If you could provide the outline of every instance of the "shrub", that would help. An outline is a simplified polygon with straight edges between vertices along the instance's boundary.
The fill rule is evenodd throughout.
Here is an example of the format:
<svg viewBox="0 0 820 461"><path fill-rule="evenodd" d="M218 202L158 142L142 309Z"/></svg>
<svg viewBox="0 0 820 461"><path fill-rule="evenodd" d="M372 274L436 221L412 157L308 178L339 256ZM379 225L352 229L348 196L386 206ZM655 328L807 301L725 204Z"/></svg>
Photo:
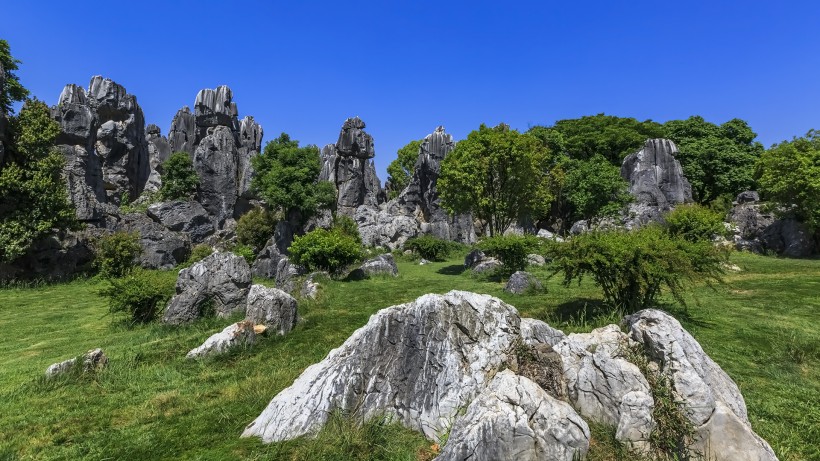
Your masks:
<svg viewBox="0 0 820 461"><path fill-rule="evenodd" d="M404 247L418 254L423 258L433 261L444 261L450 254L452 245L448 241L429 235L423 235L409 239L405 242Z"/></svg>
<svg viewBox="0 0 820 461"><path fill-rule="evenodd" d="M154 319L160 309L170 298L174 292L174 284L172 279L157 271L145 270L140 268L121 278L108 280L109 285L98 292L102 296L108 298L111 313L125 312L129 314L134 323L145 323Z"/></svg>
<svg viewBox="0 0 820 461"><path fill-rule="evenodd" d="M706 207L695 204L688 205L680 205L665 215L665 226L670 236L682 238L691 242L706 241L711 241L714 236L726 236L726 231L722 216L716 212Z"/></svg>
<svg viewBox="0 0 820 461"><path fill-rule="evenodd" d="M338 231L322 229L321 228L295 238L289 249L292 261L298 264L305 266L308 271L323 270L337 274L343 269L361 259L362 255L361 245L353 238Z"/></svg>
<svg viewBox="0 0 820 461"><path fill-rule="evenodd" d="M237 240L242 244L252 247L256 250L263 248L265 244L274 234L276 223L273 213L262 208L256 208L241 216L237 223L236 232Z"/></svg>
<svg viewBox="0 0 820 461"><path fill-rule="evenodd" d="M95 242L95 265L98 269L100 276L107 278L113 278L122 277L133 269L136 264L135 260L140 254L142 249L139 242L139 236L137 233L115 232L115 233L102 237Z"/></svg>
<svg viewBox="0 0 820 461"><path fill-rule="evenodd" d="M505 273L511 274L517 271L525 270L527 265L527 255L535 252L539 252L539 247L541 243L541 239L531 235L499 235L483 239L479 244L478 247L487 254L498 258L502 263L502 268Z"/></svg>
<svg viewBox="0 0 820 461"><path fill-rule="evenodd" d="M253 248L247 245L241 244L236 244L230 251L237 255L241 256L246 260L249 265L252 265L256 257L256 253Z"/></svg>
<svg viewBox="0 0 820 461"><path fill-rule="evenodd" d="M195 191L199 185L199 177L194 169L192 161L189 155L184 152L176 152L169 157L162 165L162 186L160 190L161 197L165 200L188 200Z"/></svg>
<svg viewBox="0 0 820 461"><path fill-rule="evenodd" d="M206 244L201 244L194 246L189 257L184 264L185 267L189 267L197 262L198 262L211 255L214 251L212 247Z"/></svg>
<svg viewBox="0 0 820 461"><path fill-rule="evenodd" d="M346 235L354 239L357 243L361 244L362 241L356 221L351 217L344 215L337 215L333 218L332 229L344 235Z"/></svg>
<svg viewBox="0 0 820 461"><path fill-rule="evenodd" d="M606 303L630 313L653 305L662 288L666 287L675 299L685 307L685 302L682 296L685 286L698 281L720 281L720 276L723 272L721 265L725 260L724 253L709 242L693 242L680 238L672 237L663 229L657 226L650 226L634 231L595 231L576 236L555 248L555 273L563 271L565 287L575 280L579 282L586 276L591 276L597 286L601 287Z"/></svg>

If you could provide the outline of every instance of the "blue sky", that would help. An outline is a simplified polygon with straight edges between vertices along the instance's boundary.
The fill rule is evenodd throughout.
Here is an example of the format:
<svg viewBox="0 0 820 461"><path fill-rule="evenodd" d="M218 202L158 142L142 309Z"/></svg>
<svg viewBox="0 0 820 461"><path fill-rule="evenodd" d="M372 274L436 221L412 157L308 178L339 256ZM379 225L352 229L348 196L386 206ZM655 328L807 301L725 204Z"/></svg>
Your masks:
<svg viewBox="0 0 820 461"><path fill-rule="evenodd" d="M343 119L358 114L375 140L377 168L382 182L386 179L385 169L400 147L442 125L459 140L481 123L505 122L517 129L598 113L664 121L698 114L717 124L737 116L748 121L766 146L820 126L820 2L725 1L695 2L547 2L424 2L302 2L118 1L93 4L0 0L0 37L9 41L14 56L23 61L18 76L34 95L52 105L67 82L87 86L91 76L101 74L116 81L137 97L148 122L159 125L165 135L175 111L183 105L192 106L198 89L226 84L233 89L240 115L252 115L264 126L266 142L284 131L304 143L322 145L336 141Z"/></svg>

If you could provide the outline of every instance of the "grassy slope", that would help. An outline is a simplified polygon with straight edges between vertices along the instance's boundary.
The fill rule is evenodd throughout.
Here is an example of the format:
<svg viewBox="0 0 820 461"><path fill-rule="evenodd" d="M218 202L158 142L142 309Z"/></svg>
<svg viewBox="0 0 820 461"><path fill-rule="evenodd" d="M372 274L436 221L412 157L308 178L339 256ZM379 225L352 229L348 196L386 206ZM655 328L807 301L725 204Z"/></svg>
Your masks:
<svg viewBox="0 0 820 461"><path fill-rule="evenodd" d="M614 316L595 316L601 297L589 283L564 289L553 278L546 294L518 296L503 293L500 283L480 280L461 272L459 260L422 266L401 262L399 278L327 283L319 301L299 304L304 321L286 338L267 338L255 347L221 359L198 362L184 360L185 353L230 321L207 320L182 329L153 325L128 328L106 314L106 304L94 293L101 285L89 280L30 289L0 289L0 427L0 459L430 459L429 442L394 425L371 424L356 430L340 416L317 440L301 440L267 446L237 436L246 424L259 414L273 395L291 383L307 366L320 360L380 308L412 300L424 293L464 289L496 295L516 306L523 315L540 318L569 331L583 331L609 322ZM745 269L715 291L698 287L688 312L677 314L705 349L742 387L754 428L773 445L782 460L820 459L815 443L820 437L820 334L815 323L820 312L820 261L799 261L736 255L735 262ZM111 358L111 366L96 378L47 383L40 377L47 365L101 346Z"/></svg>

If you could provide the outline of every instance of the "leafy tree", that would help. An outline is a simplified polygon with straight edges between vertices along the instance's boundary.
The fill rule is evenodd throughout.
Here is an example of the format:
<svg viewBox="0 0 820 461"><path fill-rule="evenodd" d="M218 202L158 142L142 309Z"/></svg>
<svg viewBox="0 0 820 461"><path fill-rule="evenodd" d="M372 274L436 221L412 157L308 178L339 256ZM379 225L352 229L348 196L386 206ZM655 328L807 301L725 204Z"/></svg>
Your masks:
<svg viewBox="0 0 820 461"><path fill-rule="evenodd" d="M820 131L810 130L806 136L778 144L763 153L757 163L757 172L760 192L764 198L774 201L816 230L820 228Z"/></svg>
<svg viewBox="0 0 820 461"><path fill-rule="evenodd" d="M631 196L628 192L628 183L621 177L619 168L611 164L602 155L596 155L587 160L577 160L567 159L563 161L560 167L563 174L556 196L555 210L562 223L569 224L582 219L586 220L615 215L631 200Z"/></svg>
<svg viewBox="0 0 820 461"><path fill-rule="evenodd" d="M667 137L675 142L680 151L677 157L681 164L684 174L692 185L693 197L698 203L706 204L726 195L733 197L738 193L754 187L754 167L756 160L763 151L762 144L753 141L757 136L745 121L733 118L720 126L706 121L701 116L693 116L685 120L675 120L667 122L663 125Z"/></svg>
<svg viewBox="0 0 820 461"><path fill-rule="evenodd" d="M18 69L18 64L22 62L13 58L10 52L8 41L0 39L0 68L3 72L5 77L5 81L2 88L0 88L0 109L3 113L12 114L13 112L12 103L23 101L29 96L29 91L23 87L14 71Z"/></svg>
<svg viewBox="0 0 820 461"><path fill-rule="evenodd" d="M396 197L409 183L413 175L420 148L422 141L414 140L398 150L396 159L389 164L387 168L388 176L388 197L391 199Z"/></svg>
<svg viewBox="0 0 820 461"><path fill-rule="evenodd" d="M321 209L332 209L336 199L334 186L326 181L316 181L321 169L319 149L313 145L299 147L298 141L292 140L286 133L282 133L279 137L267 143L262 154L253 158L252 163L257 175L252 179L252 186L268 203L270 207L288 217L296 215L298 220L303 221L313 216Z"/></svg>
<svg viewBox="0 0 820 461"><path fill-rule="evenodd" d="M500 234L517 220L536 219L546 214L551 201L550 178L548 171L551 160L549 151L537 138L511 129L503 123L491 129L482 124L478 130L470 133L466 139L458 143L453 151L441 163L441 173L437 185L443 206L452 213L471 212L488 225L490 236Z"/></svg>
<svg viewBox="0 0 820 461"><path fill-rule="evenodd" d="M276 225L276 221L272 213L262 207L257 207L241 216L237 222L236 233L237 239L240 244L246 245L258 251L263 248L265 244L274 234Z"/></svg>
<svg viewBox="0 0 820 461"><path fill-rule="evenodd" d="M115 233L102 237L96 241L94 245L95 257L94 263L102 277L109 279L122 277L132 271L136 264L136 258L141 254L142 250L138 233L116 232Z"/></svg>
<svg viewBox="0 0 820 461"><path fill-rule="evenodd" d="M62 176L64 158L54 147L54 141L59 132L59 125L50 118L48 107L41 101L33 99L26 102L19 115L10 119L10 158L0 173L0 238L0 261L10 262L23 255L36 240L46 235L56 228L67 228L76 224L74 208L69 201L65 182Z"/></svg>
<svg viewBox="0 0 820 461"><path fill-rule="evenodd" d="M162 164L162 186L160 190L161 197L165 200L188 200L196 191L200 182L199 176L195 170L190 156L184 152L175 152Z"/></svg>

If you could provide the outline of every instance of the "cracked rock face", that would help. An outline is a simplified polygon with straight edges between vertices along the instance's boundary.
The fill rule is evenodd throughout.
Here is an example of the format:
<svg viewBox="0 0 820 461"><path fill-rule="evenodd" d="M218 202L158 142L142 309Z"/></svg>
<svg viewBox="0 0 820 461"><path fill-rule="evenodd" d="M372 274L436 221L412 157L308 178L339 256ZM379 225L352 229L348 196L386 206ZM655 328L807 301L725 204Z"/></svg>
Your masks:
<svg viewBox="0 0 820 461"><path fill-rule="evenodd" d="M510 350L519 333L519 318L516 309L491 296L452 290L445 295L425 295L412 302L383 309L372 316L368 324L356 331L344 344L330 352L324 360L306 369L292 385L278 394L255 420L246 427L243 436L256 436L267 442L282 441L319 431L331 412L338 409L358 413L365 418L386 415L434 440L443 435L462 407L472 401L508 359Z"/></svg>
<svg viewBox="0 0 820 461"><path fill-rule="evenodd" d="M194 244L202 243L209 236L215 232L215 228L203 206L197 202L189 201L173 201L154 204L150 206L147 211L147 215L152 219L174 232L181 232L188 235Z"/></svg>
<svg viewBox="0 0 820 461"><path fill-rule="evenodd" d="M590 434L588 426L569 404L553 398L531 380L506 370L495 376L479 395L468 406L465 414L455 421L446 445L437 460L443 461L470 460L480 461L511 460L523 461L534 460L572 460L584 457L588 451Z"/></svg>
<svg viewBox="0 0 820 461"><path fill-rule="evenodd" d="M285 335L295 327L297 322L297 302L291 295L277 288L268 288L262 285L251 285L247 298L246 319L254 325L264 324L268 331L274 332L279 335Z"/></svg>
<svg viewBox="0 0 820 461"><path fill-rule="evenodd" d="M256 338L253 322L246 320L229 325L220 332L211 336L201 345L186 354L186 358L191 359L223 354L235 348L250 345L254 343Z"/></svg>
<svg viewBox="0 0 820 461"><path fill-rule="evenodd" d="M162 225L154 221L147 216L139 213L132 213L123 216L121 220L117 223L115 229L118 231L138 233L142 251L139 257L140 265L145 268L156 269L171 269L185 261L191 253L191 242L187 235L172 232Z"/></svg>
<svg viewBox="0 0 820 461"><path fill-rule="evenodd" d="M366 276L379 275L383 275L398 276L398 269L393 256L390 252L365 261L361 266L360 269Z"/></svg>
<svg viewBox="0 0 820 461"><path fill-rule="evenodd" d="M685 331L677 320L665 313L652 309L640 311L625 318L632 339L644 345L651 358L660 364L661 372L670 374L675 392L685 405L687 417L696 429L697 433L694 449L718 461L773 460L777 459L770 446L753 431L748 420L745 402L736 384L703 350L694 338Z"/></svg>
<svg viewBox="0 0 820 461"><path fill-rule="evenodd" d="M542 290L543 287L540 281L531 274L524 271L518 271L513 273L505 286L504 291L515 294L524 294L532 290L538 291Z"/></svg>

